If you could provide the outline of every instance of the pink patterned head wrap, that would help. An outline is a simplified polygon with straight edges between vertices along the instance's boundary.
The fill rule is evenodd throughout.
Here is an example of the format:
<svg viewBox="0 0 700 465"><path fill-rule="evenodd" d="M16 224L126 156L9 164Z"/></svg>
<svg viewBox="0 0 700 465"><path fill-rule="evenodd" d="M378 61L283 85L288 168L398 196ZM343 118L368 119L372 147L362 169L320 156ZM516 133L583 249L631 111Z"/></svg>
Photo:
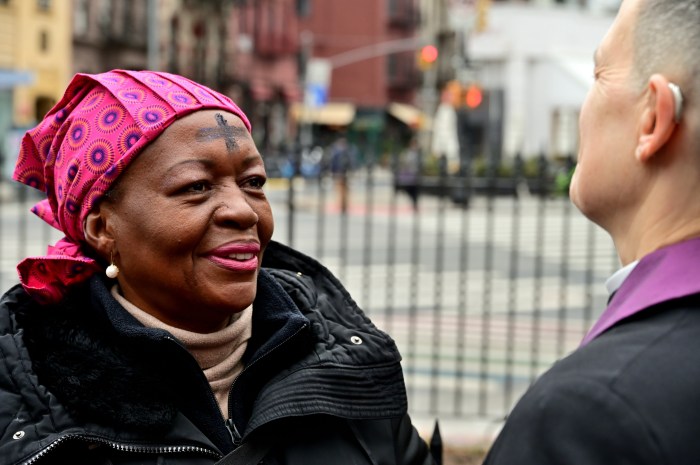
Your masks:
<svg viewBox="0 0 700 465"><path fill-rule="evenodd" d="M83 281L101 269L100 265L85 253L84 220L132 160L178 118L202 109L220 109L238 115L250 132L250 124L246 116L230 98L180 76L160 72L115 70L102 74L77 74L70 83L63 97L35 128L27 132L23 139L13 179L47 193L47 198L33 207L32 211L43 220L64 233L65 237L53 246L49 246L47 256L26 258L17 267L21 283L26 291L38 300L48 303L60 301L69 286Z"/></svg>

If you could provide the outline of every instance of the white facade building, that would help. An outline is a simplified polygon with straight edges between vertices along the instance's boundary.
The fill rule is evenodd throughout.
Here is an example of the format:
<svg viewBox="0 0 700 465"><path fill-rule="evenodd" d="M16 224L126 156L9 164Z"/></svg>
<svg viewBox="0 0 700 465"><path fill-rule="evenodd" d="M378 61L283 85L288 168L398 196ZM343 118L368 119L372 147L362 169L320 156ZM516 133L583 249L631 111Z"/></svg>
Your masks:
<svg viewBox="0 0 700 465"><path fill-rule="evenodd" d="M529 3L493 2L489 8L487 28L482 32L469 34L470 20L463 21L466 40L465 48L475 71L466 73L468 79L475 79L486 89L502 89L504 93L503 138L503 152L505 159L519 152L528 158L543 152L551 157L575 156L578 144L577 136L578 113L592 81L593 73L593 53L613 20L620 0L597 0L588 2L586 9L576 3L561 4L543 0Z"/></svg>

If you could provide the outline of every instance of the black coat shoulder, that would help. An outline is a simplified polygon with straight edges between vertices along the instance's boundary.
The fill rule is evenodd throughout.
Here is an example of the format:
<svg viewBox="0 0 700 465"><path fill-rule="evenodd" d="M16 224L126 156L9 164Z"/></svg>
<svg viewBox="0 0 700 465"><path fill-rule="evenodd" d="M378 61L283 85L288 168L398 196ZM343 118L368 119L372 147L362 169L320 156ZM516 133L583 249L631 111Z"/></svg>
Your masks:
<svg viewBox="0 0 700 465"><path fill-rule="evenodd" d="M614 327L554 365L525 394L510 414L485 463L489 465L514 464L572 464L589 465L605 463L626 464L694 464L700 462L700 443L696 439L700 433L700 425L696 420L700 415L700 331L700 307L697 297L663 303L644 311Z"/></svg>

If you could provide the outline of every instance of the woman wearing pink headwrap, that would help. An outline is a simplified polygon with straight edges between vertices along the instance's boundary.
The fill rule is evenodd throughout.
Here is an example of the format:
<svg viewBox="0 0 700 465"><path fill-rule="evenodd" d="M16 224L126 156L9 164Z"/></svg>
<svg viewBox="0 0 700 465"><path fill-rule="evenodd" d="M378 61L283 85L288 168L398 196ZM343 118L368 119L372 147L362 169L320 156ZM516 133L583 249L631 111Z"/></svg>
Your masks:
<svg viewBox="0 0 700 465"><path fill-rule="evenodd" d="M0 456L6 464L214 464L228 454L231 463L302 464L432 463L427 448L409 420L399 354L392 340L369 321L334 276L312 259L271 240L274 219L263 189L266 178L263 161L252 140L247 117L230 99L184 78L164 73L119 70L97 75L76 75L63 98L37 127L25 134L14 178L46 193L46 197L32 211L66 235L43 256L27 258L18 267L20 282L0 300Z"/></svg>

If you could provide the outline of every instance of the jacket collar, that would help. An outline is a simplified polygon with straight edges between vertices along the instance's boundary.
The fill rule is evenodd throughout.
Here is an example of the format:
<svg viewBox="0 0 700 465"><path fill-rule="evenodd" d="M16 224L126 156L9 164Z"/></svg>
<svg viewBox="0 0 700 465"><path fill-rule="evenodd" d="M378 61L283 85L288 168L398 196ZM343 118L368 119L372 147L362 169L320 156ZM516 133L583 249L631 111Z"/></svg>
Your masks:
<svg viewBox="0 0 700 465"><path fill-rule="evenodd" d="M700 238L695 238L659 249L643 257L614 294L607 308L583 340L581 345L586 345L596 337L619 322L646 309L663 302L688 296L693 294L700 293L700 280L690 271L696 269L700 260Z"/></svg>
<svg viewBox="0 0 700 465"><path fill-rule="evenodd" d="M400 354L392 338L372 324L336 277L320 263L300 252L273 241L268 245L263 263L276 286L282 286L284 298L290 298L310 324L311 338L302 338L312 346L301 346L303 355L292 365L274 373L275 379L264 389L260 390L247 432L274 420L291 416L325 414L348 419L370 419L400 417L407 412L407 401Z"/></svg>
<svg viewBox="0 0 700 465"><path fill-rule="evenodd" d="M12 417L0 414L0 430L21 434L17 440L12 440L11 435L0 439L0 455L10 463L21 462L50 449L54 444L75 437L85 441L91 440L123 450L140 445L147 448L149 439L158 437L158 445L165 447L191 446L217 454L216 447L191 421L177 411L168 392L153 387L162 387L162 381L153 370L142 370L138 364L129 363L130 357L144 355L140 347L130 347L131 351L114 343L114 333L95 310L84 305L90 290L84 285L78 294L84 298L76 300L76 295L57 306L42 306L29 297L21 287L17 286L6 293L0 304L0 350L5 356L5 363L0 365L0 396L7 411L23 412ZM2 385L15 386L11 391L2 391Z"/></svg>

